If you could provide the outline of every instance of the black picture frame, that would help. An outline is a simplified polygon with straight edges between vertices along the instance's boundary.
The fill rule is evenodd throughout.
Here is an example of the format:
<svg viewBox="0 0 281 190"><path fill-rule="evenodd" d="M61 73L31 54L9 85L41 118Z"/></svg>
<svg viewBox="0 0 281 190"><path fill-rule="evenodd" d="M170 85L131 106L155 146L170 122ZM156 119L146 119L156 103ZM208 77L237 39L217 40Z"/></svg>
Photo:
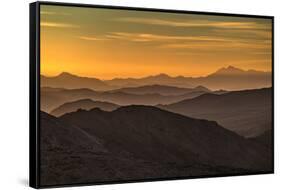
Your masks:
<svg viewBox="0 0 281 190"><path fill-rule="evenodd" d="M209 12L190 11L149 8L131 7L99 5L68 3L46 2L37 1L39 2L30 3L29 33L30 45L29 49L30 55L30 62L29 101L29 124L30 122L29 131L29 185L34 188L52 188L57 187L80 186L88 185L109 184L123 183L140 182L146 182L168 180L176 180L185 179L202 178L219 177L264 174L270 174L274 173L274 16L240 14ZM60 185L42 186L40 183L40 121L39 117L40 109L40 5L48 5L63 6L78 7L99 8L123 10L144 11L172 13L189 14L208 15L225 16L238 17L255 18L261 18L270 19L272 24L272 62L272 109L272 159L273 167L271 172L260 172L225 175L212 175L208 176L186 177L159 178L151 179L128 180L122 181L99 182L85 183L77 183Z"/></svg>

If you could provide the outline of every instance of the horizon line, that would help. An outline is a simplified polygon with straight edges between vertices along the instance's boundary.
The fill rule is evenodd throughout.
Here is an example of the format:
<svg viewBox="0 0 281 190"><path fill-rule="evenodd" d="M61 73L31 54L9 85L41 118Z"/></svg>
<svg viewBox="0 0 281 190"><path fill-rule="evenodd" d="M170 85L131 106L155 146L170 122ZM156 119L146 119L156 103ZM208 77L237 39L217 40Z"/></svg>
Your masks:
<svg viewBox="0 0 281 190"><path fill-rule="evenodd" d="M165 73L162 72L148 75L141 77L132 77L134 76L128 77L115 77L108 79L102 79L98 77L92 76L85 76L69 72L65 71L60 72L59 74L53 75L46 75L42 73L40 73L40 76L49 77L47 78L57 77L65 73L66 74L72 75L78 77L89 78L93 78L98 79L104 81L112 80L117 79L139 79L156 76L163 75L170 76L168 77L175 78L179 77L192 78L197 78L206 77L215 73L219 71L219 70L231 68L238 69L246 72L248 71L252 71L268 73L273 72L269 70L264 70L248 69L244 69L230 65L229 66L223 67L218 68L218 69L213 72L210 73L206 75L196 76L189 76L179 75L173 76L169 74Z"/></svg>

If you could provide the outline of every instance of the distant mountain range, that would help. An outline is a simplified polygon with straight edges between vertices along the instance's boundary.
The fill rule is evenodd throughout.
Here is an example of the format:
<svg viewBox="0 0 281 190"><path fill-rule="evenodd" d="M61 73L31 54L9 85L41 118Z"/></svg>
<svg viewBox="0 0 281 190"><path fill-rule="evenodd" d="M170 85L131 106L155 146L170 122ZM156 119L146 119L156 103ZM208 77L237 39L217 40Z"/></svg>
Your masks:
<svg viewBox="0 0 281 190"><path fill-rule="evenodd" d="M194 88L181 88L172 86L160 85L145 85L147 86L132 87L122 88L110 91L113 92L122 92L126 93L142 95L147 94L158 94L166 96L170 96L183 95L188 93L197 92L210 92L212 91L203 86L198 86Z"/></svg>
<svg viewBox="0 0 281 190"><path fill-rule="evenodd" d="M221 125L226 128L239 134L246 137L254 137L259 135L271 128L272 124L272 88L262 88L264 89L259 89L229 92L221 95L211 94L207 93L192 99L185 100L175 103L168 105L159 105L160 108L168 110L177 113L197 118L201 118L213 120L217 121Z"/></svg>
<svg viewBox="0 0 281 190"><path fill-rule="evenodd" d="M231 66L230 66L226 68L222 68L216 71L216 72L205 77L193 78L193 83L191 83L197 85L199 84L207 87L211 89L217 89L234 90L253 89L267 87L271 87L272 85L272 77L271 72L267 72L252 70L247 70L247 71Z"/></svg>
<svg viewBox="0 0 281 190"><path fill-rule="evenodd" d="M66 113L74 112L78 110L79 109L89 110L94 108L98 108L103 110L106 111L111 111L121 106L115 104L106 102L94 101L90 99L80 99L80 100L69 102L63 104L57 108L50 112L50 114L56 116L60 116Z"/></svg>
<svg viewBox="0 0 281 190"><path fill-rule="evenodd" d="M146 86L140 87L124 88L107 92L99 92L88 89L73 89L41 88L41 110L45 111L55 116L60 116L66 113L77 111L79 109L84 109L88 110L94 108L99 108L106 111L110 111L125 105L151 105L180 114L197 118L214 120L224 127L237 133L238 134L248 138L258 136L271 127L272 123L272 99L271 88L227 92L223 91L217 91L213 92L208 89L201 86L193 89L188 89L175 87L154 85L155 86ZM159 93L166 94L179 94L177 95L162 95ZM186 94L180 94L186 92Z"/></svg>
<svg viewBox="0 0 281 190"><path fill-rule="evenodd" d="M108 90L114 88L108 85L104 82L100 80L95 78L83 77L78 76L65 72L63 72L57 76L51 77L49 77L41 75L40 79L41 87L45 87L64 88L69 89L86 88L93 89L99 91Z"/></svg>
<svg viewBox="0 0 281 190"><path fill-rule="evenodd" d="M97 108L88 111L82 110L65 114L61 117L57 118L41 111L41 171L41 183L46 185L76 183L91 181L110 181L136 179L148 179L181 176L189 177L211 175L223 175L272 171L272 159L268 149L253 140L248 140L222 127L213 121L195 119L149 106L124 106L110 112L103 111Z"/></svg>
<svg viewBox="0 0 281 190"><path fill-rule="evenodd" d="M195 87L194 85L190 84L188 80L186 80L186 78L182 76L174 77L172 77L166 74L162 73L161 74L150 76L145 77L141 78L117 78L110 80L103 81L107 84L121 88L124 87L134 87L150 85L162 85L178 87L183 88L188 88Z"/></svg>
<svg viewBox="0 0 281 190"><path fill-rule="evenodd" d="M201 86L190 89L181 88L166 86L154 85L152 86L147 86L131 88L126 88L110 91L102 92L89 89L66 89L45 87L41 88L41 110L48 113L64 103L76 101L82 99L91 99L95 101L99 101L112 103L120 105L129 105L133 104L142 105L146 105L167 104L177 102L186 99L195 97L203 94L207 92L210 93L211 91L206 88ZM218 94L225 93L225 91L219 91L217 92L211 92ZM166 95L168 94L176 94L174 95Z"/></svg>
<svg viewBox="0 0 281 190"><path fill-rule="evenodd" d="M228 66L230 67L218 69L216 72L204 77L186 77L182 76L172 77L166 74L162 74L140 78L117 78L110 80L102 80L94 78L82 77L77 76L69 73L64 72L57 76L53 77L48 77L41 75L41 87L65 88L68 89L83 88L87 88L98 91L104 91L115 90L120 88L135 87L151 85L161 85L178 87L183 88L193 88L197 86L204 86L210 89L215 90L223 89L226 90L255 89L254 88L270 87L272 84L271 79L271 75L272 76L270 72L266 72L251 70L246 71L232 66Z"/></svg>

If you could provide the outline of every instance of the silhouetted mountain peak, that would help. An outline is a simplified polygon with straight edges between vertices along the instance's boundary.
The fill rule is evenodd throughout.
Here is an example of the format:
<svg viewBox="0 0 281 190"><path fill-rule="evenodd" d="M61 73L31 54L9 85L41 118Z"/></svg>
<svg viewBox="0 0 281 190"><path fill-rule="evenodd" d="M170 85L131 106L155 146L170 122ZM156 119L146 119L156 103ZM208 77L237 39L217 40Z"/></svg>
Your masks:
<svg viewBox="0 0 281 190"><path fill-rule="evenodd" d="M127 106L123 106L113 111L116 112L121 112L123 111L128 112L132 112L136 111L140 112L151 111L162 111L158 108L153 106L143 105L131 105Z"/></svg>
<svg viewBox="0 0 281 190"><path fill-rule="evenodd" d="M224 67L216 71L215 73L211 74L212 75L231 75L248 74L264 74L267 72L254 70L253 69L245 70L232 66L227 66L229 67Z"/></svg>
<svg viewBox="0 0 281 190"><path fill-rule="evenodd" d="M207 91L205 92L211 91L209 89L201 85L198 86L194 88L194 90Z"/></svg>
<svg viewBox="0 0 281 190"><path fill-rule="evenodd" d="M88 111L91 111L89 112L101 113L102 111L102 113L107 111L104 111L98 107L96 107L94 108Z"/></svg>
<svg viewBox="0 0 281 190"><path fill-rule="evenodd" d="M97 107L91 109L89 110L85 110L87 109L80 108L75 111L63 114L65 115L69 115L69 114L71 115L72 113L85 114L98 114L102 113L100 114L106 113L106 111L104 111Z"/></svg>
<svg viewBox="0 0 281 190"><path fill-rule="evenodd" d="M229 67L224 67L216 71L214 74L234 74L246 72L244 70L237 68L233 66L227 66Z"/></svg>
<svg viewBox="0 0 281 190"><path fill-rule="evenodd" d="M63 72L61 73L56 77L77 77L77 76L67 72Z"/></svg>
<svg viewBox="0 0 281 190"><path fill-rule="evenodd" d="M160 73L160 74L152 76L150 77L159 78L172 78L170 76L164 73Z"/></svg>
<svg viewBox="0 0 281 190"><path fill-rule="evenodd" d="M237 70L242 70L233 66L230 65L226 68L228 69Z"/></svg>
<svg viewBox="0 0 281 190"><path fill-rule="evenodd" d="M170 76L164 73L160 73L161 74L157 74L159 75L157 76L168 77Z"/></svg>

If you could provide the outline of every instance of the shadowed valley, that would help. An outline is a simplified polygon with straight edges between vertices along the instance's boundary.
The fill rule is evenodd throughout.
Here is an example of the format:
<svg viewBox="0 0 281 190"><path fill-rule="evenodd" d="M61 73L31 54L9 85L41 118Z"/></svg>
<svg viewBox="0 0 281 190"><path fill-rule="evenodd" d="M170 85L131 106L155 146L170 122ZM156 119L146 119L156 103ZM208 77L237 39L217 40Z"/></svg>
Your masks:
<svg viewBox="0 0 281 190"><path fill-rule="evenodd" d="M272 168L271 159L267 149L254 141L248 140L219 126L216 122L191 118L149 106L125 106L110 112L103 111L97 108L88 111L82 110L66 114L61 117L57 118L42 112L41 117L41 154L42 172L41 179L42 183L50 185L68 183L70 178L73 183L92 181L98 182L119 180L163 178L177 176L188 176L221 175L244 173L251 173L257 171L269 172Z"/></svg>

